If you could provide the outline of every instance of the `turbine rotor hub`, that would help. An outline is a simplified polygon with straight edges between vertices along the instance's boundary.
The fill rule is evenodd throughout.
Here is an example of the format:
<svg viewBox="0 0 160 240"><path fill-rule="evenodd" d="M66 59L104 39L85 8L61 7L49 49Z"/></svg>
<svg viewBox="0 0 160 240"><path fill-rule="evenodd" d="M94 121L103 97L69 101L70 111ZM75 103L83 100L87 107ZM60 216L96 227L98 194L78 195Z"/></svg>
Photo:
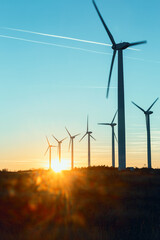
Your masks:
<svg viewBox="0 0 160 240"><path fill-rule="evenodd" d="M123 43L119 43L112 46L112 49L115 50L121 50L125 49L129 47L129 43L127 42L121 42Z"/></svg>

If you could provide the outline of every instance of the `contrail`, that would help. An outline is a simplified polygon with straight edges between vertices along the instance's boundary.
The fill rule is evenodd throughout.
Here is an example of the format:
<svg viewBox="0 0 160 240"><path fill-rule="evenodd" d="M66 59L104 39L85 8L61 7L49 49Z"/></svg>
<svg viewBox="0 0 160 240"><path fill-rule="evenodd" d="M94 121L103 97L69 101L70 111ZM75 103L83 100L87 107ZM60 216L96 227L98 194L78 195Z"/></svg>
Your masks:
<svg viewBox="0 0 160 240"><path fill-rule="evenodd" d="M87 43L100 45L107 46L112 46L111 44L107 44L99 42L92 41L80 39L69 37L62 36L58 35L55 35L43 33L32 31L20 29L13 28L3 27L3 29L6 29L14 31L29 33L37 35L45 36L50 37L63 39L75 41Z"/></svg>
<svg viewBox="0 0 160 240"><path fill-rule="evenodd" d="M101 51L97 51L91 50L84 48L73 47L65 45L51 43L47 42L39 41L23 38L13 37L15 36L1 35L0 33L0 37L5 38L18 40L22 41L29 42L33 43L46 45L59 47L68 49L79 50L81 51L93 53L105 55L113 55L110 53L103 52ZM127 56L124 58L133 59L131 60L136 60L144 62L157 63L158 63L159 65L160 61L148 60L143 59L139 58L127 57Z"/></svg>
<svg viewBox="0 0 160 240"><path fill-rule="evenodd" d="M54 46L65 48L77 50L79 50L87 52L95 53L99 54L112 55L109 53L103 52L91 50L83 48L73 47L70 46L57 44L45 42L32 40L28 39L15 37L6 35L0 35L0 37L5 38L18 40L28 42L39 44Z"/></svg>
<svg viewBox="0 0 160 240"><path fill-rule="evenodd" d="M104 46L108 46L110 47L113 45L109 44L98 42L86 40L76 38L68 37L57 35L55 35L43 33L32 31L20 29L14 28L3 27L1 28L13 31L28 33L37 35L50 37L55 38L70 40L74 41L87 43L92 44L100 45ZM139 49L131 48L127 48L134 51L140 51Z"/></svg>

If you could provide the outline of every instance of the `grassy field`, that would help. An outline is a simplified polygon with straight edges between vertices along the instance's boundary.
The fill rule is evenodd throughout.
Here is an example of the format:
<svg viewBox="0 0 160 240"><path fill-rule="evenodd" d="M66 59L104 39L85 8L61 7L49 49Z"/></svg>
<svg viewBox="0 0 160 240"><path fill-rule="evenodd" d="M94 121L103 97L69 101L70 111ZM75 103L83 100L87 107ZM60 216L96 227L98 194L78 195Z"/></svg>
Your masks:
<svg viewBox="0 0 160 240"><path fill-rule="evenodd" d="M70 239L75 240L103 240L136 240L160 240L160 170L137 169L133 172L128 170L119 172L117 169L102 167L94 167L87 169L76 169L72 171L64 171L61 173L55 173L51 171L39 170L15 172L0 171L0 239L5 240L43 240L57 239L64 240Z"/></svg>

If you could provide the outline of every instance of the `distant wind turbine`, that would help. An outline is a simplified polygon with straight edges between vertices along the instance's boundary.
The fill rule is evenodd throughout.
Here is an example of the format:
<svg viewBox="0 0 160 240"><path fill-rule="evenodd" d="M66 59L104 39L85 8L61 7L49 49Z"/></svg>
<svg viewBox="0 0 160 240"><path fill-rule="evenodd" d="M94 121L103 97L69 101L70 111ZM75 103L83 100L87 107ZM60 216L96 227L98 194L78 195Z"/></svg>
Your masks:
<svg viewBox="0 0 160 240"><path fill-rule="evenodd" d="M81 134L77 134L73 136L72 136L66 127L65 128L70 137L69 148L69 150L71 146L71 168L73 171L74 165L74 141L75 137L76 137Z"/></svg>
<svg viewBox="0 0 160 240"><path fill-rule="evenodd" d="M114 122L117 112L117 110L113 118L111 123L97 123L100 125L104 125L111 126L112 130L112 167L116 168L115 167L115 142L114 140L116 137L117 143L118 141L115 134L114 129L114 127L118 124L114 123Z"/></svg>
<svg viewBox="0 0 160 240"><path fill-rule="evenodd" d="M113 55L111 63L107 91L107 97L108 97L110 85L112 70L117 50L118 52L118 153L119 165L119 169L121 170L126 168L126 158L125 129L125 115L124 96L124 85L123 66L123 50L133 46L146 43L146 41L134 42L135 43L124 42L117 44L116 43L112 35L104 21L100 13L94 0L92 0L95 8L107 33L112 43Z"/></svg>
<svg viewBox="0 0 160 240"><path fill-rule="evenodd" d="M85 134L80 140L80 142L81 142L83 138L87 135L88 135L88 166L89 168L91 164L90 157L90 138L94 138L92 139L96 140L92 135L91 136L92 132L88 130L89 129L88 122L88 118L87 116L87 130Z"/></svg>
<svg viewBox="0 0 160 240"><path fill-rule="evenodd" d="M150 129L150 116L153 112L154 111L150 111L153 106L157 101L160 98L157 98L146 111L142 108L132 101L133 104L142 111L145 115L146 122L147 138L147 152L148 164L148 168L151 168L151 144Z"/></svg>
<svg viewBox="0 0 160 240"><path fill-rule="evenodd" d="M55 146L50 144L50 143L47 137L46 138L46 139L48 143L48 147L44 155L46 155L48 150L49 150L49 169L51 169L51 148L53 147L57 147Z"/></svg>
<svg viewBox="0 0 160 240"><path fill-rule="evenodd" d="M63 139L59 141L57 138L56 139L54 135L51 136L58 142L58 146L59 158L59 162L61 162L61 146L62 142L68 137L66 137Z"/></svg>

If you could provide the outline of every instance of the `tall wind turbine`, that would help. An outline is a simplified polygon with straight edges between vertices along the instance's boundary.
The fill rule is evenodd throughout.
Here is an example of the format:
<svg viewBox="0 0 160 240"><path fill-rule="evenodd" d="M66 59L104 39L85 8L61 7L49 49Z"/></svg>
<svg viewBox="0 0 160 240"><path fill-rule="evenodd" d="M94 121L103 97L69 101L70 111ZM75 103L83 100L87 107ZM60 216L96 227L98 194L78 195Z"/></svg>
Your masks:
<svg viewBox="0 0 160 240"><path fill-rule="evenodd" d="M51 169L51 148L53 147L57 147L55 146L50 144L50 143L47 137L46 138L46 139L48 143L48 147L44 155L46 155L46 154L49 149L49 169Z"/></svg>
<svg viewBox="0 0 160 240"><path fill-rule="evenodd" d="M151 109L158 99L159 98L157 98L146 111L135 103L133 102L131 102L145 114L146 123L147 137L147 152L148 164L148 168L151 168L151 146L150 131L150 115L154 112L149 110L151 110Z"/></svg>
<svg viewBox="0 0 160 240"><path fill-rule="evenodd" d="M107 90L107 97L108 97L110 85L112 71L115 58L117 52L118 50L118 150L119 168L120 170L126 168L126 158L125 129L125 115L124 96L124 85L123 66L123 50L133 46L141 44L146 43L146 41L143 41L131 43L128 42L116 43L112 35L104 21L100 13L94 0L92 0L95 8L107 33L112 43L113 55L110 70L108 83Z"/></svg>
<svg viewBox="0 0 160 240"><path fill-rule="evenodd" d="M116 112L113 118L111 123L97 123L100 125L104 125L111 126L112 130L112 167L116 168L115 167L115 143L114 139L116 138L117 141L117 139L114 131L114 127L118 124L114 123L114 122L117 112Z"/></svg>
<svg viewBox="0 0 160 240"><path fill-rule="evenodd" d="M65 128L70 137L69 148L69 150L71 145L71 167L72 171L74 167L74 141L75 137L76 137L81 134L77 134L72 136L66 127Z"/></svg>
<svg viewBox="0 0 160 240"><path fill-rule="evenodd" d="M52 135L54 139L58 142L58 146L59 158L59 163L61 163L61 145L62 143L67 137L59 141L56 137L55 139L55 136Z"/></svg>
<svg viewBox="0 0 160 240"><path fill-rule="evenodd" d="M92 133L93 132L89 131L88 120L88 116L87 118L87 130L85 134L80 140L81 142L83 138L87 135L88 135L88 166L89 168L91 164L90 159L90 138L94 138L92 139L97 140L91 135Z"/></svg>

